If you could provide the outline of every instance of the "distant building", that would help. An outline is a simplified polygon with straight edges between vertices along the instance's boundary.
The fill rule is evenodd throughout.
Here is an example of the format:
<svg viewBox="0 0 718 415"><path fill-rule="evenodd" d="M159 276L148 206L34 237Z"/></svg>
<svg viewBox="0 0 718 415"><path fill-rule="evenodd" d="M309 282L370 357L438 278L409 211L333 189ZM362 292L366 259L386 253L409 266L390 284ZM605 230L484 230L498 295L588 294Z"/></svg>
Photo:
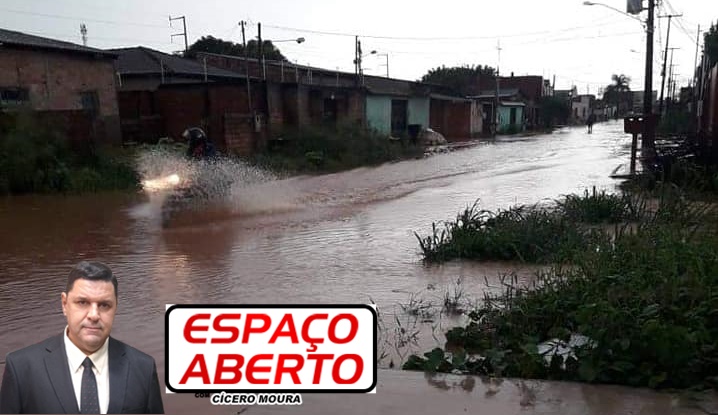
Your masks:
<svg viewBox="0 0 718 415"><path fill-rule="evenodd" d="M33 110L39 119L53 119L73 141L94 140L116 143L121 142L118 107L113 63L117 55L111 52L9 30L0 29L0 112L12 111L18 108L27 108Z"/></svg>
<svg viewBox="0 0 718 415"><path fill-rule="evenodd" d="M521 132L525 130L525 121L526 97L521 93L519 89L513 88L499 90L498 124L496 129L498 133ZM494 123L495 117L496 94L495 90L485 90L479 95L466 97L475 101L482 111L485 116L483 125L484 133L488 134L491 127Z"/></svg>
<svg viewBox="0 0 718 415"><path fill-rule="evenodd" d="M546 79L544 80L543 81L543 89L542 96L554 96L554 89L550 81L551 80Z"/></svg>
<svg viewBox="0 0 718 415"><path fill-rule="evenodd" d="M593 112L596 99L595 95L579 95L572 98L572 104L571 108L572 112L572 119L576 122L585 122L588 118Z"/></svg>
<svg viewBox="0 0 718 415"><path fill-rule="evenodd" d="M632 91L631 100L632 98L632 111L635 113L643 113L644 107L644 91ZM657 107L658 95L658 91L652 91L653 107L653 113L656 113Z"/></svg>

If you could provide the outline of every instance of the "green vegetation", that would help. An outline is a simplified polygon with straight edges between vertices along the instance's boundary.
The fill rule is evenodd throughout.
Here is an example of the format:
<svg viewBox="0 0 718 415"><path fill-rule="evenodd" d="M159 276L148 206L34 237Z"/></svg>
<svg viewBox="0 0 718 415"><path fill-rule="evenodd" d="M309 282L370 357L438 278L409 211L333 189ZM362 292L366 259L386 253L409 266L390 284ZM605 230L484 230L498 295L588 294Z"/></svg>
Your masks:
<svg viewBox="0 0 718 415"><path fill-rule="evenodd" d="M551 209L516 207L499 214L475 214L475 209L468 209L448 226L447 235L436 244L430 236L420 244L426 259L446 259L439 254L448 251L457 257L481 259L517 258L533 262L552 260L552 266L539 272L533 285L519 286L515 278L503 281L503 292L485 295L484 301L469 313L470 321L466 326L453 328L446 333L446 350L437 348L422 355L412 355L403 365L403 369L448 372L454 371L483 375L611 383L658 388L718 387L718 226L712 204L691 202L677 186L667 184L654 188L653 198L592 192L564 198ZM591 223L615 223L611 228L591 226ZM556 231L553 245L547 238L550 229ZM592 236L587 243L581 230L588 230ZM570 252L569 263L556 263ZM493 235L511 235L502 239Z"/></svg>
<svg viewBox="0 0 718 415"><path fill-rule="evenodd" d="M97 149L90 145L72 147L66 138L50 125L42 125L28 115L21 113L5 117L0 128L0 194L20 194L34 192L83 192L138 188L139 179L134 169L132 152L119 149Z"/></svg>
<svg viewBox="0 0 718 415"><path fill-rule="evenodd" d="M270 144L267 149L253 157L253 162L261 167L276 171L295 173L332 172L408 158L415 158L423 155L423 148L419 145L412 145L405 141L391 140L387 137L376 132L352 125L341 125L337 127L308 128L289 130L279 139Z"/></svg>
<svg viewBox="0 0 718 415"><path fill-rule="evenodd" d="M627 193L617 194L609 193L604 190L599 192L594 186L591 192L586 190L582 196L576 195L567 195L563 198L556 201L560 214L574 222L578 222L594 224L605 223L615 223L637 219L638 211L641 207L638 200Z"/></svg>
<svg viewBox="0 0 718 415"><path fill-rule="evenodd" d="M255 39L251 39L247 42L246 47L242 44L223 40L210 35L203 36L189 46L187 52L182 54L185 58L195 59L198 52L204 52L234 56L256 58L260 57L260 46L259 41ZM266 60L287 61L287 59L275 45L269 40L263 40L261 50Z"/></svg>
<svg viewBox="0 0 718 415"><path fill-rule="evenodd" d="M446 86L457 93L464 95L469 95L476 88L479 78L485 78L493 80L496 75L495 68L485 65L465 65L460 67L449 67L443 66L430 69L420 80L420 82Z"/></svg>
<svg viewBox="0 0 718 415"><path fill-rule="evenodd" d="M594 190L590 195L587 191L583 197L570 195L558 201L552 207L530 206L518 206L495 212L478 209L476 203L459 214L454 222L444 223L444 229L438 230L436 223L432 224L432 234L423 238L416 234L425 260L432 262L443 261L460 258L479 260L518 260L537 263L549 263L570 260L601 240L602 235L594 229L582 225L582 223L594 224L632 219L636 217L637 202L626 195L620 196Z"/></svg>

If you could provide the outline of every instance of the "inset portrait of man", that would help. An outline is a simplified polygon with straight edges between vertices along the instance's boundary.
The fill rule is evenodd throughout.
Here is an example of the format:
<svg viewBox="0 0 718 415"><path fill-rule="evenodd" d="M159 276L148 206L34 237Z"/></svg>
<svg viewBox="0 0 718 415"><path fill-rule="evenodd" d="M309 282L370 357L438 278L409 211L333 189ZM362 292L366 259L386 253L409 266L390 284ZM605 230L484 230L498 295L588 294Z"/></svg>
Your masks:
<svg viewBox="0 0 718 415"><path fill-rule="evenodd" d="M119 413L164 413L156 366L154 358L112 337L111 332L118 305L118 280L109 267L101 262L82 261L69 272L66 289L61 295L62 309L68 323L62 332L43 341L8 354L0 388L0 413L91 413L96 414Z"/></svg>

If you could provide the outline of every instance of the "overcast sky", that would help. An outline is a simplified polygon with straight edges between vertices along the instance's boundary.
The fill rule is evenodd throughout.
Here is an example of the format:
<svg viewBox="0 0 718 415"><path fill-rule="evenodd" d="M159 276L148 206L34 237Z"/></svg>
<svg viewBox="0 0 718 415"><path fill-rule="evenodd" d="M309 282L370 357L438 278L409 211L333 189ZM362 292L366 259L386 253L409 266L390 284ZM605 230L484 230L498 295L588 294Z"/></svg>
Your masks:
<svg viewBox="0 0 718 415"><path fill-rule="evenodd" d="M181 20L174 20L170 28L169 17L186 16L189 44L205 34L241 43L240 19L247 21L247 39L257 37L257 23L262 24L262 38L272 40L306 39L305 43L283 42L276 44L289 59L298 63L353 72L354 36L359 35L364 53L376 50L377 54L364 57L364 73L385 76L388 53L389 75L394 78L416 80L433 67L475 64L499 66L502 74L555 76L557 90L576 85L581 93L598 93L600 87L610 84L612 73L622 73L631 77L632 90L643 90L645 63L645 32L641 22L604 6L585 6L582 0L530 0L478 1L474 0L410 1L368 0L357 2L334 0L121 0L0 0L0 27L83 44L79 24L87 25L87 46L106 48L142 45L167 52L184 49L182 36L170 37L183 31ZM696 36L699 24L702 31L718 20L718 0L662 0L657 14L684 14L672 22L669 47L681 48L673 51L673 64L681 85L690 82L696 53ZM660 76L668 19L657 19L654 60L654 89L660 89ZM603 4L624 11L626 0L604 0ZM645 21L647 12L637 16Z"/></svg>

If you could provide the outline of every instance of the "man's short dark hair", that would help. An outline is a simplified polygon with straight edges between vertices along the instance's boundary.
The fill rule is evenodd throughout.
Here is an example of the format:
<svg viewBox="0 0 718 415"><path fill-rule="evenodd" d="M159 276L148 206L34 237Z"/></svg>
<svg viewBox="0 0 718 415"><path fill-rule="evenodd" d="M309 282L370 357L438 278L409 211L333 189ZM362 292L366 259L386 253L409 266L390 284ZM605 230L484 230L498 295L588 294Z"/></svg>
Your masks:
<svg viewBox="0 0 718 415"><path fill-rule="evenodd" d="M118 282L111 269L104 263L96 261L81 261L73 267L68 276L66 291L68 293L72 290L74 283L77 279L84 279L94 281L101 281L112 282L115 292L116 299L118 295Z"/></svg>

